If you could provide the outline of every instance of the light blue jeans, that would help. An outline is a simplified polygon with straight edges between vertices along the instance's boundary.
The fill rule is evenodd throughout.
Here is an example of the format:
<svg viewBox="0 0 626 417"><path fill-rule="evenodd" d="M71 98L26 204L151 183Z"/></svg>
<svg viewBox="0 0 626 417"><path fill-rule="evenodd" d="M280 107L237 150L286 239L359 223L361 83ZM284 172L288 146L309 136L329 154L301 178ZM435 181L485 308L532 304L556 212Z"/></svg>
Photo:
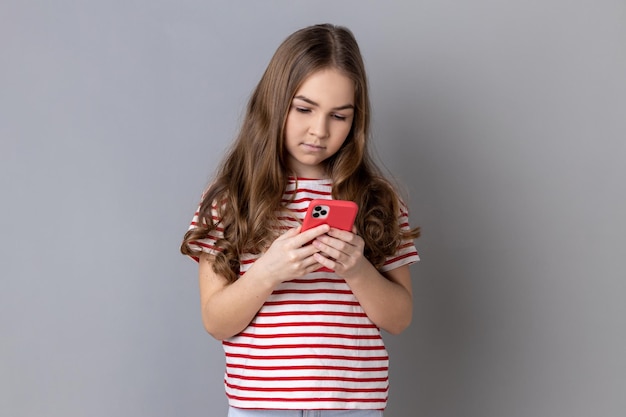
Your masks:
<svg viewBox="0 0 626 417"><path fill-rule="evenodd" d="M245 409L229 407L228 417L383 417L383 412L379 410L272 410L250 409Z"/></svg>

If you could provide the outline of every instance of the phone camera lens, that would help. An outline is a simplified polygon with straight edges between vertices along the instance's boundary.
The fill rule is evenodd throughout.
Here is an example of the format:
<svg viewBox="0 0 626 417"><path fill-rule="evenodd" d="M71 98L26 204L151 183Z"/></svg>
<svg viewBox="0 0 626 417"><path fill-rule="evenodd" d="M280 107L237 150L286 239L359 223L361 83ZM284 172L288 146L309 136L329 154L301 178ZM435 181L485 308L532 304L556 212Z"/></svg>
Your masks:
<svg viewBox="0 0 626 417"><path fill-rule="evenodd" d="M316 205L318 206L314 206L312 213L312 217L317 218L319 218L327 215L328 211L326 206L322 205Z"/></svg>

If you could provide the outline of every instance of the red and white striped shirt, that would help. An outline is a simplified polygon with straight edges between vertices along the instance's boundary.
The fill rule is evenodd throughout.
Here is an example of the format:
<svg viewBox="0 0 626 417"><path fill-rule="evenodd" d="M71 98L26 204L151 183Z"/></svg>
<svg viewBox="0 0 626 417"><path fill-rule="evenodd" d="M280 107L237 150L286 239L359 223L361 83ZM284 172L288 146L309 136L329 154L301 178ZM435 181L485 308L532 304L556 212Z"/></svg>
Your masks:
<svg viewBox="0 0 626 417"><path fill-rule="evenodd" d="M379 330L367 316L345 281L332 272L318 270L301 278L282 283L272 293L247 328L237 335L222 342L226 359L225 387L230 406L241 408L284 409L385 409L388 393L388 372L389 358ZM295 217L282 218L281 230L299 226L310 201L315 198L331 199L331 180L299 179L290 180L283 199ZM405 241L395 255L387 260L380 270L384 272L419 261L418 253L412 241ZM189 245L213 254L219 249L214 245L222 232L218 228L211 237ZM244 274L260 255L244 254L241 259L240 274ZM405 208L397 217L402 228L409 228L408 214ZM195 228L199 218L197 212L190 228Z"/></svg>

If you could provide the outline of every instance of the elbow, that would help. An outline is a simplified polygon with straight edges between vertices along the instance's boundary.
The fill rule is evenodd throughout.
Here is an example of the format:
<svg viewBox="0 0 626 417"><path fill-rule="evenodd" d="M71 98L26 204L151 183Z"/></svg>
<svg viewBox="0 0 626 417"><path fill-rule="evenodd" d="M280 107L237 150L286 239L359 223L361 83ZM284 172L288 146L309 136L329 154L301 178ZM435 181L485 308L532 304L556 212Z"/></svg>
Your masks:
<svg viewBox="0 0 626 417"><path fill-rule="evenodd" d="M389 327L384 329L392 335L398 335L405 331L410 325L411 323L411 317L408 317L408 319L401 319L394 321Z"/></svg>
<svg viewBox="0 0 626 417"><path fill-rule="evenodd" d="M203 322L204 328L207 333L215 339L219 341L222 341L232 336L232 334L229 334L222 329L219 328L219 326L215 326L215 323L209 320L204 319Z"/></svg>
<svg viewBox="0 0 626 417"><path fill-rule="evenodd" d="M222 341L228 337L224 334L220 332L210 329L205 326L205 329L209 335L218 341Z"/></svg>
<svg viewBox="0 0 626 417"><path fill-rule="evenodd" d="M205 316L203 318L203 324L205 329L208 334L218 341L222 341L230 338L237 335L245 329L245 325L241 328L236 326L221 322L218 318L210 319Z"/></svg>
<svg viewBox="0 0 626 417"><path fill-rule="evenodd" d="M412 321L412 316L413 312L412 305L397 314L393 318L389 318L386 326L381 326L386 332L392 335L398 335L405 331L410 325Z"/></svg>
<svg viewBox="0 0 626 417"><path fill-rule="evenodd" d="M217 329L213 329L207 328L205 325L205 330L206 330L208 334L218 341L222 341L232 336L232 335L226 333L218 330Z"/></svg>

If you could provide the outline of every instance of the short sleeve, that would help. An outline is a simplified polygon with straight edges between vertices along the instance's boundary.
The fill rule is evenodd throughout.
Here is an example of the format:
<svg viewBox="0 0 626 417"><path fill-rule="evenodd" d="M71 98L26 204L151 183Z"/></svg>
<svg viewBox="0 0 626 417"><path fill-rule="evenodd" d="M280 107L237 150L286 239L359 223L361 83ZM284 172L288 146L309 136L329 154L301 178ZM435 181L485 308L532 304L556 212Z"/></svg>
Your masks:
<svg viewBox="0 0 626 417"><path fill-rule="evenodd" d="M380 270L382 272L390 271L399 267L412 264L417 262L420 260L418 252L414 244L413 240L407 239L402 242L393 256L387 258ZM400 204L400 211L398 215L398 221L401 230L406 231L410 230L410 226L408 212L408 208L402 201Z"/></svg>
<svg viewBox="0 0 626 417"><path fill-rule="evenodd" d="M211 220L217 227L210 231L208 237L189 242L188 247L195 251L199 251L214 255L215 255L221 251L216 242L223 238L223 229L220 224L221 220L218 214L216 203L214 202L211 209ZM198 229L201 221L199 213L200 207L198 207L193 217L188 230ZM197 261L200 259L195 256L190 257Z"/></svg>

